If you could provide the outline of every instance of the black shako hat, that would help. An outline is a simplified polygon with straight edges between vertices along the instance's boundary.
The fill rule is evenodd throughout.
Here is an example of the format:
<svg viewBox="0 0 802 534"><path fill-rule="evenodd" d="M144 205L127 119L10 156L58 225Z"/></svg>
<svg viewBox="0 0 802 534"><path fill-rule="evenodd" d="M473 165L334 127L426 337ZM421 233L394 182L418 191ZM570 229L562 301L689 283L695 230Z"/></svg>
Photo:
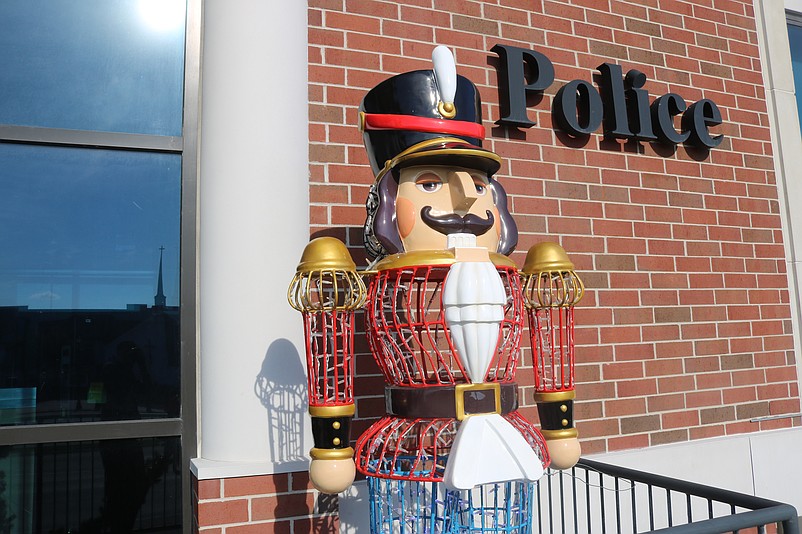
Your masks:
<svg viewBox="0 0 802 534"><path fill-rule="evenodd" d="M360 106L359 125L374 174L378 182L390 169L418 165L454 165L485 171L490 176L500 169L500 158L494 153L481 148L485 132L482 122L480 96L474 84L467 78L457 75L450 51L444 47L433 55L446 56L445 66L435 58L435 69L413 71L394 76L382 82L367 93Z"/></svg>

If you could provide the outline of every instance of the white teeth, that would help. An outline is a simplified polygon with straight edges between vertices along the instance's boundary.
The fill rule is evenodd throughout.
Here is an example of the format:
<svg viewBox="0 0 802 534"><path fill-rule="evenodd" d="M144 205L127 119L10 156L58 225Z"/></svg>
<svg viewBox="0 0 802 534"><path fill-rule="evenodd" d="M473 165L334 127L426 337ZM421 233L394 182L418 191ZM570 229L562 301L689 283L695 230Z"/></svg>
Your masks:
<svg viewBox="0 0 802 534"><path fill-rule="evenodd" d="M476 235L468 233L454 233L447 235L447 244L446 248L450 249L460 247L476 247L477 240Z"/></svg>
<svg viewBox="0 0 802 534"><path fill-rule="evenodd" d="M449 327L451 339L465 367L470 381L474 383L482 382L495 352L498 340L500 325L504 315L504 306L506 302L506 294L503 283L494 265L489 262L458 262L451 266L444 285L443 296L446 323Z"/></svg>

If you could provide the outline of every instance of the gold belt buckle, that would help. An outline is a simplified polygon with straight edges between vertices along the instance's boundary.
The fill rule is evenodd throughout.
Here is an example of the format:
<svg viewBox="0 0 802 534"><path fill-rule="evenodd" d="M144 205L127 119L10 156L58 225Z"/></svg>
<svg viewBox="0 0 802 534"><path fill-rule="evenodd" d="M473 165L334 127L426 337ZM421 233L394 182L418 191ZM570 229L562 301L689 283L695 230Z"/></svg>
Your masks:
<svg viewBox="0 0 802 534"><path fill-rule="evenodd" d="M501 402L500 383L472 383L468 384L457 384L455 387L455 397L456 419L460 421L471 415L501 414ZM492 392L494 399L494 408L492 411L471 413L466 413L465 408L465 395L475 392L486 392Z"/></svg>

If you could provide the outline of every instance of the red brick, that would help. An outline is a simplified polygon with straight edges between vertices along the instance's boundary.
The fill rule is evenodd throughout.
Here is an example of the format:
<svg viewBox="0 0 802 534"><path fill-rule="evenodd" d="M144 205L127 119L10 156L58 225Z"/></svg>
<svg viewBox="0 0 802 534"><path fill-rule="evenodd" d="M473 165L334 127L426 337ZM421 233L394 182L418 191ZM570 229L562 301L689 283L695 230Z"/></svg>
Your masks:
<svg viewBox="0 0 802 534"><path fill-rule="evenodd" d="M784 384L769 384L757 387L758 399L763 400L783 399L788 397L788 387Z"/></svg>
<svg viewBox="0 0 802 534"><path fill-rule="evenodd" d="M633 223L625 221L593 220L593 235L612 236L617 236L628 237L633 236ZM670 226L668 231L670 232Z"/></svg>
<svg viewBox="0 0 802 534"><path fill-rule="evenodd" d="M769 402L770 410L770 414L775 415L790 414L799 412L800 403L798 399L789 399L785 400L773 401Z"/></svg>
<svg viewBox="0 0 802 534"><path fill-rule="evenodd" d="M645 378L647 379L621 381L617 383L618 397L648 396L657 393L657 383L655 379L651 378Z"/></svg>
<svg viewBox="0 0 802 534"><path fill-rule="evenodd" d="M695 427L699 425L699 412L695 410L690 410L688 411L674 412L661 414L661 418L662 428L666 430L687 427Z"/></svg>
<svg viewBox="0 0 802 534"><path fill-rule="evenodd" d="M318 517L299 519L293 520L293 532L297 534L302 533L312 533L310 532L325 534L332 533L336 533L340 531L338 516L318 516Z"/></svg>
<svg viewBox="0 0 802 534"><path fill-rule="evenodd" d="M664 224L651 222L645 223L635 223L634 227L636 236L640 237L655 238L670 238L672 235L672 226L668 224Z"/></svg>
<svg viewBox="0 0 802 534"><path fill-rule="evenodd" d="M736 404L736 410L739 410L741 404L751 402L757 400L757 395L756 388L751 386L746 387L739 387L727 389L724 389L722 393L723 397L722 399L725 404ZM761 405L765 406L765 412L760 415L768 415L768 402L762 402ZM743 415L738 411L738 418L744 419Z"/></svg>
<svg viewBox="0 0 802 534"><path fill-rule="evenodd" d="M291 481L292 479L291 490L294 491L302 491L314 489L310 481L308 471L292 472L291 474Z"/></svg>
<svg viewBox="0 0 802 534"><path fill-rule="evenodd" d="M647 361L644 362L647 377L648 376L677 375L681 375L683 372L683 361L680 357L673 359L662 359Z"/></svg>
<svg viewBox="0 0 802 534"><path fill-rule="evenodd" d="M663 222L693 222L683 218L683 210L676 208L646 206L645 211L647 220Z"/></svg>
<svg viewBox="0 0 802 534"><path fill-rule="evenodd" d="M695 388L694 381L692 376L682 375L684 376L677 376L661 377L657 379L658 391L662 394L668 394L692 390Z"/></svg>
<svg viewBox="0 0 802 534"><path fill-rule="evenodd" d="M649 432L653 432L660 429L660 417L657 415L646 415L644 416L630 417L620 419L620 425L622 434L635 434Z"/></svg>
<svg viewBox="0 0 802 534"><path fill-rule="evenodd" d="M720 339L715 340L697 341L694 343L695 349L695 355L700 356L722 354L726 353L728 349L728 344L726 340Z"/></svg>
<svg viewBox="0 0 802 534"><path fill-rule="evenodd" d="M660 326L646 326L642 327L642 339L647 342L654 341L662 341L675 339L679 337L679 327L675 325L662 325Z"/></svg>
<svg viewBox="0 0 802 534"><path fill-rule="evenodd" d="M648 291L644 291L641 295L641 300L643 305L678 305L679 301L677 291L673 290L650 290Z"/></svg>
<svg viewBox="0 0 802 534"><path fill-rule="evenodd" d="M602 203L598 202L561 200L559 201L560 213L562 216L571 217L581 216L588 217L602 217Z"/></svg>
<svg viewBox="0 0 802 534"><path fill-rule="evenodd" d="M264 520L276 518L286 518L291 517L306 516L314 512L314 493L305 493L291 493L268 497L261 497L252 499L251 508L252 520Z"/></svg>
<svg viewBox="0 0 802 534"><path fill-rule="evenodd" d="M221 497L221 480L217 479L212 479L208 480L197 480L197 495L199 500L217 499Z"/></svg>
<svg viewBox="0 0 802 534"><path fill-rule="evenodd" d="M640 327L634 326L625 327L617 326L618 327L602 328L600 330L600 339L602 344L611 343L620 343L639 342L641 339Z"/></svg>
<svg viewBox="0 0 802 534"><path fill-rule="evenodd" d="M646 401L644 397L636 398L609 400L604 402L604 411L606 416L611 417L618 417L630 415L641 414L646 412Z"/></svg>
<svg viewBox="0 0 802 534"><path fill-rule="evenodd" d="M354 13L387 19L395 19L398 15L398 6L390 2L383 2L372 0L345 0L346 11L350 13Z"/></svg>
<svg viewBox="0 0 802 534"><path fill-rule="evenodd" d="M345 42L344 39L344 35L342 31L334 31L317 28L310 28L308 34L310 44L314 44L329 47L343 47ZM316 79L318 78L313 78L310 74L310 79Z"/></svg>
<svg viewBox="0 0 802 534"><path fill-rule="evenodd" d="M615 398L615 384L611 383L585 383L577 391L577 399L582 400L588 399L589 400L599 400Z"/></svg>
<svg viewBox="0 0 802 534"><path fill-rule="evenodd" d="M643 434L633 435L618 437L613 437L608 440L608 450L611 451L633 449L644 448L649 445L649 434L645 433ZM585 451L584 444L583 446L583 454Z"/></svg>
<svg viewBox="0 0 802 534"><path fill-rule="evenodd" d="M688 429L678 429L676 430L672 430L661 432L654 432L649 435L651 445L660 445L679 442L688 440Z"/></svg>
<svg viewBox="0 0 802 534"><path fill-rule="evenodd" d="M653 40L650 36L635 33L622 31L616 31L614 34L616 44L627 46L633 46L639 48L649 48ZM655 46L656 49L660 50L660 46ZM672 41L662 41L665 43L669 43ZM679 45L684 50L685 46ZM654 39L656 42L658 39Z"/></svg>
<svg viewBox="0 0 802 534"><path fill-rule="evenodd" d="M706 425L704 426L690 429L689 435L691 439L703 439L717 437L725 435L725 429L724 425Z"/></svg>
<svg viewBox="0 0 802 534"><path fill-rule="evenodd" d="M610 283L608 287L617 288L620 290L624 290L632 288L644 288L648 282L648 273L642 273L625 271L621 272L614 271L610 271L608 275ZM625 300L630 301L628 295L625 295ZM634 301L637 305L637 300Z"/></svg>
<svg viewBox="0 0 802 534"><path fill-rule="evenodd" d="M639 254L646 254L646 242L642 239L619 238L615 237L609 237L607 240L607 252L614 254L632 253ZM641 269L641 265L640 262L642 258L638 257L638 268ZM595 252L604 252L604 246L601 249Z"/></svg>
<svg viewBox="0 0 802 534"><path fill-rule="evenodd" d="M685 408L685 397L683 393L677 393L673 394L662 394L648 397L648 408L650 412L656 412L681 409Z"/></svg>
<svg viewBox="0 0 802 534"><path fill-rule="evenodd" d="M273 475L265 475L224 479L223 483L224 491L224 497L231 497L248 496L279 493L288 491L288 478L286 474L277 474Z"/></svg>
<svg viewBox="0 0 802 534"><path fill-rule="evenodd" d="M603 183L607 185L634 186L639 185L640 181L638 173L626 170L626 160L624 155L607 152L589 152L587 155L587 165L600 168Z"/></svg>
<svg viewBox="0 0 802 534"><path fill-rule="evenodd" d="M226 528L226 534L291 534L291 521L278 521L276 522L265 522L253 523L246 525L231 526ZM312 532L311 530L307 532Z"/></svg>
<svg viewBox="0 0 802 534"><path fill-rule="evenodd" d="M372 34L356 33L350 32L346 34L347 46L348 49L359 50L389 54L401 54L401 43L398 39L378 36Z"/></svg>
<svg viewBox="0 0 802 534"><path fill-rule="evenodd" d="M600 420L577 421L576 424L579 434L585 438L589 438L603 436L614 436L619 434L619 423L617 419L604 419Z"/></svg>
<svg viewBox="0 0 802 534"><path fill-rule="evenodd" d="M644 373L643 364L640 362L617 362L619 363L610 364L602 366L604 380L615 380L639 378L644 378Z"/></svg>
<svg viewBox="0 0 802 534"><path fill-rule="evenodd" d="M198 502L198 521L200 526L206 526L221 525L233 523L241 523L248 520L248 500L244 499L237 499L235 500Z"/></svg>
<svg viewBox="0 0 802 534"><path fill-rule="evenodd" d="M662 255L668 255L676 257L685 255L685 249L684 242L677 240L666 240L652 239L648 241L648 250L649 254Z"/></svg>

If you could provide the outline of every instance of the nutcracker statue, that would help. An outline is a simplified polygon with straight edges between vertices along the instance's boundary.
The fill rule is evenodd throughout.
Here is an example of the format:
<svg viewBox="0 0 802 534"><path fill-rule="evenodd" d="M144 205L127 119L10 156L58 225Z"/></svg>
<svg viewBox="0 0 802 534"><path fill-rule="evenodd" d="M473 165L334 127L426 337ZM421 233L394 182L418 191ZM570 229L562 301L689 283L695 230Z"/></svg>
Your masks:
<svg viewBox="0 0 802 534"><path fill-rule="evenodd" d="M433 53L434 68L395 75L369 91L360 106L359 122L375 177L367 202L365 246L374 263L359 274L344 245L334 238L318 238L307 245L289 290L289 300L304 318L314 448L310 452L310 479L321 492L336 493L350 486L357 470L368 478L372 532L422 533L427 532L530 532L535 485L547 467L569 469L579 458L580 450L572 415L574 393L573 310L585 290L561 246L544 242L530 249L521 272L507 256L517 244L517 228L508 210L505 190L493 176L500 167L500 157L481 147L484 136L479 95L473 83L457 74L451 51L439 46ZM364 307L369 347L385 378L386 413L350 446L349 423L354 414L353 369L354 313ZM531 344L541 431L521 415L515 377L524 338Z"/></svg>

